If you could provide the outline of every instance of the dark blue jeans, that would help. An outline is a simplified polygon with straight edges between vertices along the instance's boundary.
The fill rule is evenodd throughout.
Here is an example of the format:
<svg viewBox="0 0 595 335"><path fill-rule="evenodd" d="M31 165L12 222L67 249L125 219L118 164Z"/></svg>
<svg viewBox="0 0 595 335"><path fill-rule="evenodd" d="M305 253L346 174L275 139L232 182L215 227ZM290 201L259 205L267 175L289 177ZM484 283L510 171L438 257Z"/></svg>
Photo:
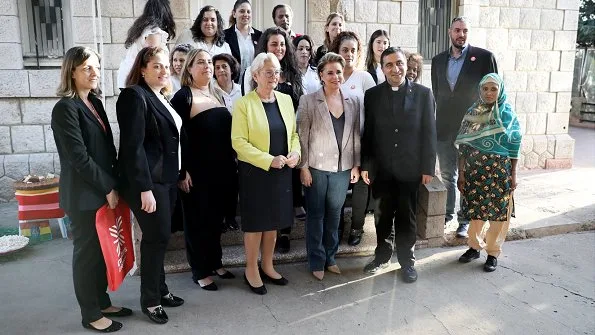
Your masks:
<svg viewBox="0 0 595 335"><path fill-rule="evenodd" d="M330 172L318 170L310 168L310 172L312 176L312 185L309 187L304 187L306 204L308 209L306 219L306 234L307 252L309 267L310 271L322 271L327 267L336 264L335 257L339 245L338 228L340 219L341 209L344 203L346 194L350 179L350 170L339 172Z"/></svg>

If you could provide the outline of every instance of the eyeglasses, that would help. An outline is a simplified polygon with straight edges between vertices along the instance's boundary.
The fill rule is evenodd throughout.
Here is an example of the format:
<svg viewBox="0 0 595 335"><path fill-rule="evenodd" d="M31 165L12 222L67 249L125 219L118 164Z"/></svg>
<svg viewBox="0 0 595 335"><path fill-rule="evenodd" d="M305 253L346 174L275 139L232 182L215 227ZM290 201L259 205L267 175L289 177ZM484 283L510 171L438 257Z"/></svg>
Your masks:
<svg viewBox="0 0 595 335"><path fill-rule="evenodd" d="M272 78L278 76L280 76L281 72L280 70L277 70L273 71L265 71L263 72L266 77L268 78Z"/></svg>

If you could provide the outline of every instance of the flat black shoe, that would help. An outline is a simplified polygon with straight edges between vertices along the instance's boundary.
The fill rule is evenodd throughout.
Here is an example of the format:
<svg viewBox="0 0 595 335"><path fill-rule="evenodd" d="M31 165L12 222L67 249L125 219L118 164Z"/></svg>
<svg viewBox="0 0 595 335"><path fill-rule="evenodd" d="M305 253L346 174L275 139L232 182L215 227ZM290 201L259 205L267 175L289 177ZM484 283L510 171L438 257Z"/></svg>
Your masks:
<svg viewBox="0 0 595 335"><path fill-rule="evenodd" d="M119 330L123 327L123 324L117 321L112 320L112 324L106 328L102 329L95 328L94 326L89 323L85 324L86 323L81 323L84 328L96 331L96 332L107 333L115 332Z"/></svg>
<svg viewBox="0 0 595 335"><path fill-rule="evenodd" d="M108 317L123 317L130 316L133 314L132 310L124 307L122 307L119 311L115 312L102 312L103 316Z"/></svg>
<svg viewBox="0 0 595 335"><path fill-rule="evenodd" d="M227 271L223 274L219 275L216 271L212 272L217 275L219 278L224 279L234 279L235 277L235 275L229 271Z"/></svg>
<svg viewBox="0 0 595 335"><path fill-rule="evenodd" d="M184 305L184 299L180 298L171 294L167 297L162 297L161 300L161 304L162 306L171 307L177 307L182 305L183 303Z"/></svg>
<svg viewBox="0 0 595 335"><path fill-rule="evenodd" d="M418 277L417 273L414 267L415 266L406 266L401 269L402 273L402 278L404 282L408 283L412 283L416 281Z"/></svg>
<svg viewBox="0 0 595 335"><path fill-rule="evenodd" d="M375 261L377 260L373 260L365 266L363 270L364 273L370 274L374 274L378 272L383 269L388 268L390 264L390 260L389 262L382 263Z"/></svg>
<svg viewBox="0 0 595 335"><path fill-rule="evenodd" d="M207 285L203 286L202 287L198 281L195 281L196 284L200 286L201 289L209 291L217 291L218 289L218 288L215 282L213 282Z"/></svg>
<svg viewBox="0 0 595 335"><path fill-rule="evenodd" d="M472 248L469 248L464 254L460 256L458 260L462 263L467 263L475 259L478 259L480 256L480 251L476 250Z"/></svg>
<svg viewBox="0 0 595 335"><path fill-rule="evenodd" d="M262 286L258 287L253 287L249 282L245 274L244 275L244 279L245 283L249 286L252 292L259 295L265 295L267 292L267 290L264 284Z"/></svg>
<svg viewBox="0 0 595 335"><path fill-rule="evenodd" d="M277 279L275 279L269 276L264 272L262 268L259 267L259 273L262 279L266 280L270 282L275 285L284 286L288 284L288 280L282 276L281 278Z"/></svg>
<svg viewBox="0 0 595 335"><path fill-rule="evenodd" d="M352 229L349 236L348 241L348 245L353 246L360 244L362 238L363 232L363 230L353 229Z"/></svg>
<svg viewBox="0 0 595 335"><path fill-rule="evenodd" d="M164 309L160 306L159 306L152 312L151 312L146 308L142 308L142 312L149 317L150 320L158 324L164 324L168 322L168 317Z"/></svg>
<svg viewBox="0 0 595 335"><path fill-rule="evenodd" d="M289 236L285 235L281 235L277 240L277 248L280 253L288 253L290 250L290 241Z"/></svg>
<svg viewBox="0 0 595 335"><path fill-rule="evenodd" d="M493 256L488 255L487 259L484 265L484 271L488 272L492 272L496 270L497 264L497 258Z"/></svg>

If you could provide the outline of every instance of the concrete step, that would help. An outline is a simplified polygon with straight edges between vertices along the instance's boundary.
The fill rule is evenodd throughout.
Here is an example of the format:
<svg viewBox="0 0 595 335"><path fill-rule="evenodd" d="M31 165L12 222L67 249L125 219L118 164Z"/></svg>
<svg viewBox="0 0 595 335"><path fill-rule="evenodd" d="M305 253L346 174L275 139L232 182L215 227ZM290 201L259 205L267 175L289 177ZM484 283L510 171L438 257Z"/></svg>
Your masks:
<svg viewBox="0 0 595 335"><path fill-rule="evenodd" d="M346 208L346 215L345 230L337 254L338 257L356 256L369 256L373 255L376 244L376 236L373 215L369 214L366 217L362 242L356 246L351 246L346 243L349 235L349 230L351 223ZM292 230L292 235L291 249L289 253L283 254L275 252L274 257L275 263L306 262L306 243L304 237L304 223L302 222ZM165 272L170 273L190 271L190 267L187 261L186 253L185 249L167 251L165 258ZM223 263L225 267L240 267L245 265L244 248L242 243L237 243L234 245L227 245L223 247ZM417 249L442 245L445 241L441 238L437 239L418 239L416 246ZM235 231L234 234L242 234Z"/></svg>

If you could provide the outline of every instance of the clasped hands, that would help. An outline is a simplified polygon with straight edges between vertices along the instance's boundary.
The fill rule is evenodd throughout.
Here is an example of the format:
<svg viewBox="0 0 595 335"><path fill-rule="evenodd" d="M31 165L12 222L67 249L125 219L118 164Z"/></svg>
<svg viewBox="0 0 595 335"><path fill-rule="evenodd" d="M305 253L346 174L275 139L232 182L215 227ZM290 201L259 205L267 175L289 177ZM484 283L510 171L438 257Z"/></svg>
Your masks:
<svg viewBox="0 0 595 335"><path fill-rule="evenodd" d="M300 158L298 153L294 151L291 151L287 156L281 155L275 156L272 161L270 166L271 168L282 169L286 165L291 168L294 168L298 163Z"/></svg>

